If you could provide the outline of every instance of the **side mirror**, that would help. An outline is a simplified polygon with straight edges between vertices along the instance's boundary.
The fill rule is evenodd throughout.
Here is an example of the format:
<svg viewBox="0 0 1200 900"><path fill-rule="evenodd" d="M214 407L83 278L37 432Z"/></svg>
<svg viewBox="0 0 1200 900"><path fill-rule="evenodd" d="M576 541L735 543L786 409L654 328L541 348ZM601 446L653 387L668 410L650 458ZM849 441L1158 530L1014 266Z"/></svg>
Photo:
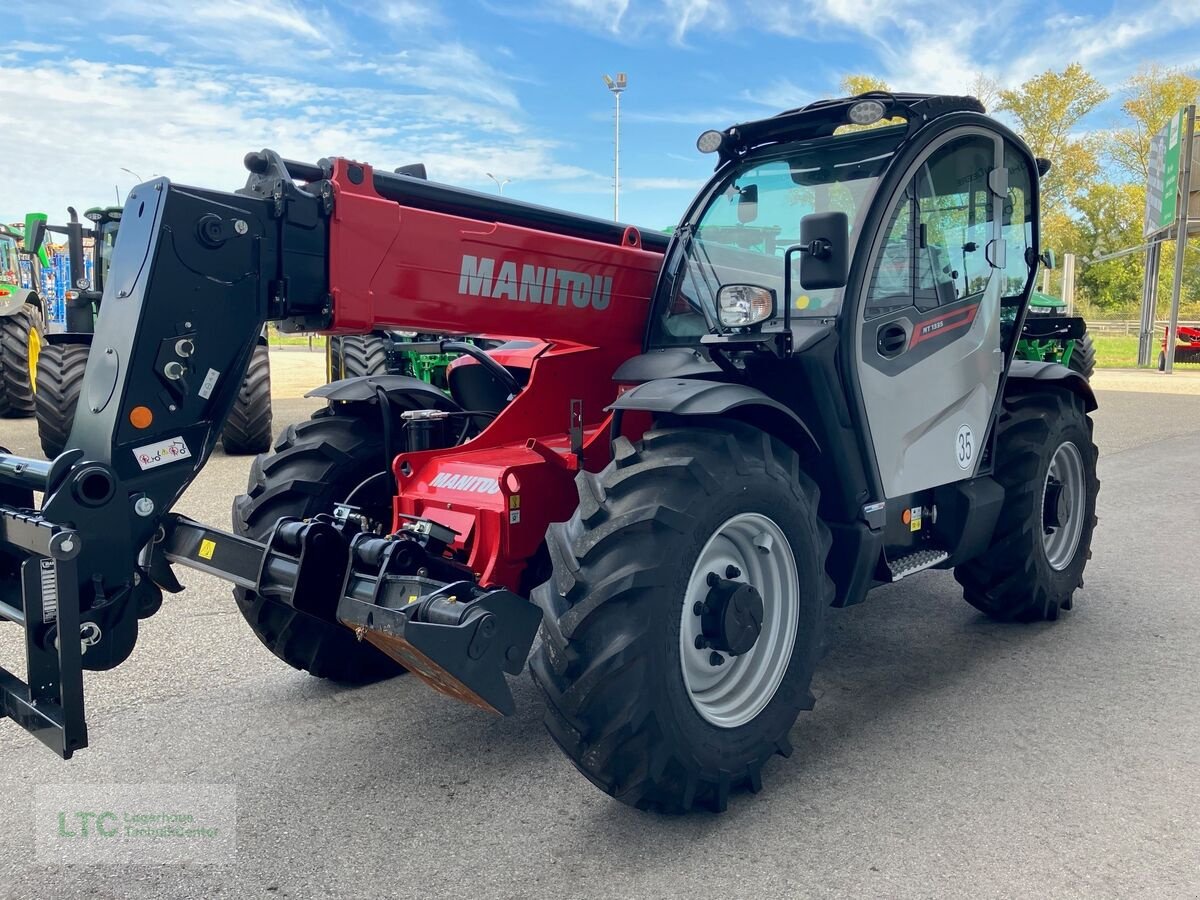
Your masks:
<svg viewBox="0 0 1200 900"><path fill-rule="evenodd" d="M737 201L737 214L739 223L746 224L755 220L758 214L758 189L757 185L752 184L740 189Z"/></svg>
<svg viewBox="0 0 1200 900"><path fill-rule="evenodd" d="M24 252L31 256L38 254L44 242L46 233L46 217L31 213L27 218L24 236Z"/></svg>
<svg viewBox="0 0 1200 900"><path fill-rule="evenodd" d="M1056 259L1054 251L1051 249L1047 249L1040 255L1040 260L1045 268L1052 270L1056 268Z"/></svg>
<svg viewBox="0 0 1200 900"><path fill-rule="evenodd" d="M838 211L808 214L801 219L801 239L800 284L806 290L818 290L845 287L848 275L849 227L847 213Z"/></svg>

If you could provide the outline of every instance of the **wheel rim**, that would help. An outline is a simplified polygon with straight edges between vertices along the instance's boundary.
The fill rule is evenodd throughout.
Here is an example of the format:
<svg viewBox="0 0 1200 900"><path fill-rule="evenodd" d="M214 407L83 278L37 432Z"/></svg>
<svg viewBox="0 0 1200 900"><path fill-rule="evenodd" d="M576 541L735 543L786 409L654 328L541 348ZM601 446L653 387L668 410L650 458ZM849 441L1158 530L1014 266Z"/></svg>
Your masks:
<svg viewBox="0 0 1200 900"><path fill-rule="evenodd" d="M38 359L40 355L42 344L40 335L36 328L31 326L28 334L27 361L30 379L31 388L36 391L37 367Z"/></svg>
<svg viewBox="0 0 1200 900"><path fill-rule="evenodd" d="M798 572L793 552L781 528L769 518L757 513L742 513L727 520L712 535L700 553L689 580L681 614L680 658L683 680L694 708L708 722L721 728L734 728L750 722L765 708L778 690L790 662L799 624L800 601ZM696 638L702 635L701 618L694 610L709 594L709 572L726 573L731 565L741 573L731 580L753 585L762 597L763 611L761 630L753 646L746 653L736 656L696 647ZM713 665L710 660L715 654L723 659L720 665Z"/></svg>
<svg viewBox="0 0 1200 900"><path fill-rule="evenodd" d="M1052 457L1043 488L1043 545L1048 564L1059 572L1068 567L1075 557L1083 530L1086 493L1082 454L1075 444L1069 441L1060 444Z"/></svg>

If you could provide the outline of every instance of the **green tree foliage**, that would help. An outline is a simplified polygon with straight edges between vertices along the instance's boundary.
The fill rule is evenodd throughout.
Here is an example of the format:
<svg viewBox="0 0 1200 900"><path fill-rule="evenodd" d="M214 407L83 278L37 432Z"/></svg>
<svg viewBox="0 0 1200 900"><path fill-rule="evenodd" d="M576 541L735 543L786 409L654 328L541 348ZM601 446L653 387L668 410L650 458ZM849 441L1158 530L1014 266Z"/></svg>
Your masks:
<svg viewBox="0 0 1200 900"><path fill-rule="evenodd" d="M1118 168L1140 184L1145 184L1148 177L1148 155L1151 138L1161 130L1180 109L1200 99L1200 79L1180 70L1153 64L1143 67L1124 84L1123 91L1125 99L1121 106L1128 125L1111 130L1106 143L1107 155Z"/></svg>
<svg viewBox="0 0 1200 900"><path fill-rule="evenodd" d="M1046 215L1064 210L1073 205L1100 173L1098 140L1091 136L1079 136L1074 133L1079 122L1109 96L1108 91L1078 63L1071 63L1061 72L1049 70L1028 80L1015 89L1000 89L997 109L1009 113L1016 121L1018 129L1035 154L1051 160L1054 167L1042 183L1042 204Z"/></svg>

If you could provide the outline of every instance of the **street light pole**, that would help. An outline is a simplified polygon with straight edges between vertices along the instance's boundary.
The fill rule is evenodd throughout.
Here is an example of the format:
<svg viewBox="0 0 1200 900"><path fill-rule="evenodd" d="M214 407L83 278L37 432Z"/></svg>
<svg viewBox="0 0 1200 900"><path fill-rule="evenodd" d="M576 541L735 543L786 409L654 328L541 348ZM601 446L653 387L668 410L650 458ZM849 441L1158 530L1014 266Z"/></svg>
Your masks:
<svg viewBox="0 0 1200 900"><path fill-rule="evenodd" d="M504 186L512 181L511 177L506 177L502 181L490 172L484 174L496 184L498 189L498 193L502 195Z"/></svg>
<svg viewBox="0 0 1200 900"><path fill-rule="evenodd" d="M608 89L614 96L614 172L613 180L614 188L614 196L613 200L614 208L613 217L615 221L619 220L619 194L620 190L619 177L620 119L620 101L621 93L627 88L628 80L625 73L618 73L615 79L606 74L602 77Z"/></svg>

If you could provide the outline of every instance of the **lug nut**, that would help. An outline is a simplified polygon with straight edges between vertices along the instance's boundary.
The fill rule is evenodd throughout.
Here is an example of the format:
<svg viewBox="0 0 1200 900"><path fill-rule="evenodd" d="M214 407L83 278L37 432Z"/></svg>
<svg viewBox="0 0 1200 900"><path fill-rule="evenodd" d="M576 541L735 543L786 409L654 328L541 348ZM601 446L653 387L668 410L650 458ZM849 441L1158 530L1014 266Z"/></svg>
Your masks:
<svg viewBox="0 0 1200 900"><path fill-rule="evenodd" d="M729 565L726 570L725 577L731 580L741 577L742 572L736 565Z"/></svg>
<svg viewBox="0 0 1200 900"><path fill-rule="evenodd" d="M694 644L697 650L702 650L708 647L708 643L705 637L701 633L695 637Z"/></svg>
<svg viewBox="0 0 1200 900"><path fill-rule="evenodd" d="M703 615L704 604L699 601L696 601L693 606L693 614L697 616Z"/></svg>
<svg viewBox="0 0 1200 900"><path fill-rule="evenodd" d="M707 585L710 587L715 587L721 580L720 576L715 572L710 572L706 578Z"/></svg>
<svg viewBox="0 0 1200 900"><path fill-rule="evenodd" d="M714 651L709 658L710 665L715 667L723 664L725 660L720 654Z"/></svg>

